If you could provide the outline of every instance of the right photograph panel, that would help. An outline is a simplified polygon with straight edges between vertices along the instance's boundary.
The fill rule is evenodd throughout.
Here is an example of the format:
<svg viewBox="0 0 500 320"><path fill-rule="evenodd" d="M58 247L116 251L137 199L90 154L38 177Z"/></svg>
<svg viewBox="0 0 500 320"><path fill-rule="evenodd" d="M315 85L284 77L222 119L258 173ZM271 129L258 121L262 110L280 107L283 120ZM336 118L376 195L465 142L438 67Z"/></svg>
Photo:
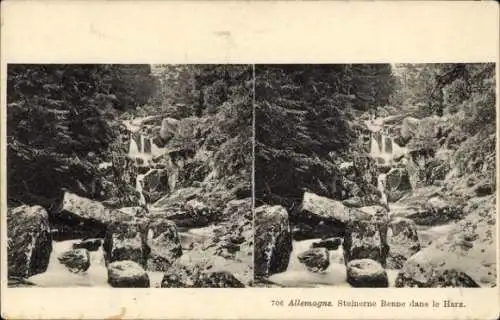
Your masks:
<svg viewBox="0 0 500 320"><path fill-rule="evenodd" d="M402 64L331 64L255 65L255 285L263 287L494 287L496 283L496 130L495 63Z"/></svg>

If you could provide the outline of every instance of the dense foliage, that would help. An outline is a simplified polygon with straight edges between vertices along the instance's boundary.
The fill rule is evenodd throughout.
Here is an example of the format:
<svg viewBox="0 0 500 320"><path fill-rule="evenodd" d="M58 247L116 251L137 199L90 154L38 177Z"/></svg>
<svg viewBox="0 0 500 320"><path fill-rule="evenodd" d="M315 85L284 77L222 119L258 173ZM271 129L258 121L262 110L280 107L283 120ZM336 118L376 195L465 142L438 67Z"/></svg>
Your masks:
<svg viewBox="0 0 500 320"><path fill-rule="evenodd" d="M450 167L456 168L458 175L473 175L484 178L493 185L495 184L496 109L495 80L495 63L475 63L465 64L408 64L398 65L400 90L392 97L402 102L396 112L411 115L420 119L419 129L410 144L410 148L417 149L424 146L436 153L440 150L449 150L452 156L448 160ZM418 108L411 107L416 104Z"/></svg>
<svg viewBox="0 0 500 320"><path fill-rule="evenodd" d="M47 199L57 198L63 188L91 197L99 190L95 180L98 163L109 159L109 148L119 134L119 125L114 119L123 111L130 110L147 102L152 93L153 82L148 65L13 65L8 66L7 95L8 191L9 201L46 204Z"/></svg>
<svg viewBox="0 0 500 320"><path fill-rule="evenodd" d="M193 145L194 150L203 149L214 153L212 161L219 175L223 179L236 180L246 185L246 189L250 190L252 158L253 78L251 65L161 65L155 67L158 79L157 84L156 94L150 107L142 108L143 114L159 113L166 117L171 117L182 121L183 126L190 122L194 126L193 135L185 135L179 134L169 143L169 147L176 148L184 148L189 145Z"/></svg>
<svg viewBox="0 0 500 320"><path fill-rule="evenodd" d="M299 202L304 190L309 190L321 195L337 197L338 188L335 182L339 175L338 166L343 161L351 161L364 152L359 140L361 130L356 118L360 113L380 105L388 103L394 82L390 65L375 64L373 65L264 65L256 66L256 143L255 160L256 164L255 193L257 203L278 203L290 208Z"/></svg>
<svg viewBox="0 0 500 320"><path fill-rule="evenodd" d="M397 64L395 70L395 74L397 75L396 88L391 98L391 104L397 107L397 110L403 112L412 112L415 117L422 118L427 116L436 115L441 116L444 114L457 112L460 104L476 95L482 95L494 81L494 64L485 64L477 63L475 64L451 63L449 64ZM417 106L419 108L411 108Z"/></svg>

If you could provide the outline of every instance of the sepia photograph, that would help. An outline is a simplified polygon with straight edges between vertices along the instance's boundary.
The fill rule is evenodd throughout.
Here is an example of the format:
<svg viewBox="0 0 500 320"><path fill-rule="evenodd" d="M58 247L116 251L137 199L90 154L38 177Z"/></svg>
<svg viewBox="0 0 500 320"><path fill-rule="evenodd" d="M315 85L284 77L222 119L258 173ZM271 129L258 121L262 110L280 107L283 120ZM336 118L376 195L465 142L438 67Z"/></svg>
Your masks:
<svg viewBox="0 0 500 320"><path fill-rule="evenodd" d="M0 88L0 288L0 318L10 319L497 319L500 311L498 194L499 136L499 6L490 1L80 1L5 0L1 5Z"/></svg>
<svg viewBox="0 0 500 320"><path fill-rule="evenodd" d="M7 185L8 286L17 287L216 288L249 286L253 282L252 177L252 114L253 82L252 65L28 64L9 64L7 70Z"/></svg>
<svg viewBox="0 0 500 320"><path fill-rule="evenodd" d="M494 63L381 64L318 64L256 65L255 202L255 275L256 287L344 287L365 288L410 287L427 288L460 287L495 287L497 283L496 186L496 88Z"/></svg>

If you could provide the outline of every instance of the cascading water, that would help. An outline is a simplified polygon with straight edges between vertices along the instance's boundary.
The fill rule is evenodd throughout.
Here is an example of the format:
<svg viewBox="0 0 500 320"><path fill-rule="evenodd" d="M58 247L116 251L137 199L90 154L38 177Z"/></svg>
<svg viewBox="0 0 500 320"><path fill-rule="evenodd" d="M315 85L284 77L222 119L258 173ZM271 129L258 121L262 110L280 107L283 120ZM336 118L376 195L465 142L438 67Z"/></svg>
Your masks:
<svg viewBox="0 0 500 320"><path fill-rule="evenodd" d="M97 251L89 251L90 263L89 269L83 272L73 273L65 266L59 262L58 257L65 252L72 249L72 245L81 240L67 240L65 241L53 241L53 246L48 267L45 273L36 274L27 280L41 287L110 287L107 281L108 277L107 270L105 262L103 246L101 245ZM160 287L163 276L163 272L147 271L149 277L151 282L151 287Z"/></svg>
<svg viewBox="0 0 500 320"><path fill-rule="evenodd" d="M145 174L138 174L136 178L136 189L139 193L140 195L139 204L142 206L147 206L147 204L143 191L143 181Z"/></svg>
<svg viewBox="0 0 500 320"><path fill-rule="evenodd" d="M393 139L389 138L382 134L377 132L378 133L372 133L371 140L370 155L376 160L378 164L385 165L390 165L394 157L393 149L394 143Z"/></svg>
<svg viewBox="0 0 500 320"><path fill-rule="evenodd" d="M105 287L110 287L107 283L107 270L104 261L104 255L102 246L96 251L90 251L89 254L91 263L89 269L84 272L76 273L71 272L62 264L58 261L58 257L63 253L72 249L72 245L80 240L67 240L58 242L54 241L49 263L46 272L32 276L28 280L37 285L43 287L55 287L78 286L88 287L92 286Z"/></svg>
<svg viewBox="0 0 500 320"><path fill-rule="evenodd" d="M269 280L280 285L287 287L326 287L330 286L343 287L352 287L347 281L346 270L344 259L344 254L342 245L336 250L329 251L329 256L330 264L326 270L322 272L310 272L305 265L299 261L298 256L301 253L311 248L312 243L321 239L307 239L309 240L294 241L289 263L286 271L281 273L277 273L270 276ZM394 287L398 271L390 269L385 269L388 275L390 287Z"/></svg>
<svg viewBox="0 0 500 320"><path fill-rule="evenodd" d="M72 249L74 244L81 241L81 238L61 241L52 241L52 250L50 254L48 269L44 272L30 277L26 280L40 287L111 287L108 283L108 276L103 245L101 244L96 251L89 251L90 265L89 269L83 272L73 273L57 259L63 254ZM167 149L158 147L151 139L144 135L138 134L139 128L135 121L125 122L130 131L130 140L128 153L128 157L135 160L140 159L144 161L136 161L136 165L148 166L152 164L152 159L156 156L166 153ZM203 252L193 251L195 243L199 244L203 243L212 237L214 232L214 226L205 226L207 227L184 229L177 232L180 239L183 250L183 254L182 259L204 259ZM143 193L145 176L153 169L151 169L147 173L137 175L135 187L140 194L140 204L144 206L149 206ZM151 287L160 287L164 274L163 272L146 270L150 279ZM174 170L174 174L175 179L169 179L169 183L173 190L178 172ZM99 168L104 169L112 165L112 163L102 163ZM167 160L172 162L172 158ZM172 167L176 167L172 163Z"/></svg>
<svg viewBox="0 0 500 320"><path fill-rule="evenodd" d="M161 148L156 145L152 140L151 142L151 153L153 157L155 157L157 156L165 153L165 148Z"/></svg>
<svg viewBox="0 0 500 320"><path fill-rule="evenodd" d="M285 272L274 274L268 278L270 281L288 287L320 287L327 286L350 287L346 280L346 267L343 259L344 255L342 244L337 250L329 250L330 260L330 265L324 272L314 273L307 270L306 266L297 259L300 253L310 249L313 242L319 241L322 239L309 239L307 240L293 241L293 247L288 266ZM372 130L370 141L370 156L377 161L377 165L384 168L377 178L377 188L381 194L381 205L389 209L386 187L387 177L386 171L388 166L391 167L406 154L407 150L401 147L395 143L393 138L383 132L383 123L382 119L375 119L366 125ZM394 286L398 270L386 269L388 274L390 287Z"/></svg>
<svg viewBox="0 0 500 320"><path fill-rule="evenodd" d="M129 152L129 156L132 157L134 157L140 153L138 146L136 142L132 137L132 133L130 136Z"/></svg>
<svg viewBox="0 0 500 320"><path fill-rule="evenodd" d="M382 129L375 132L372 132L370 142L370 155L376 161L378 165L388 167L386 166L392 167L396 161L404 157L408 151L407 149L398 145L393 138L384 133ZM388 197L386 193L386 180L387 176L384 172L380 173L377 179L377 188L381 194L381 204L387 208L389 208L388 203Z"/></svg>
<svg viewBox="0 0 500 320"><path fill-rule="evenodd" d="M153 158L151 151L151 147L149 150L146 150L146 142L147 140L151 146L152 142L143 135L136 132L130 134L129 157L142 165L146 166L150 164Z"/></svg>
<svg viewBox="0 0 500 320"><path fill-rule="evenodd" d="M386 207L388 207L388 200L386 192L385 193L386 187L386 177L387 177L385 173L382 173L378 176L377 181L377 189L380 191L381 195L381 204Z"/></svg>
<svg viewBox="0 0 500 320"><path fill-rule="evenodd" d="M378 164L385 165L392 165L393 161L402 157L407 153L407 149L398 145L393 138L381 132L372 132L370 142L371 140L370 149L370 155L376 160Z"/></svg>
<svg viewBox="0 0 500 320"><path fill-rule="evenodd" d="M134 159L139 166L150 166L154 157L158 156L166 152L166 148L161 148L156 145L151 138L147 137L143 135L138 132L137 128L134 127L135 131L131 131L130 135L129 152L128 154L129 158ZM144 178L148 173L138 174L136 178L136 184L135 186L140 195L139 204L146 207L148 206L146 199L143 193L144 184Z"/></svg>
<svg viewBox="0 0 500 320"><path fill-rule="evenodd" d="M154 140L136 132L130 134L130 139L128 156L132 159L138 159L142 160L142 165L146 166L150 164L153 159L154 158L161 155L165 153L167 149L158 147L153 141Z"/></svg>

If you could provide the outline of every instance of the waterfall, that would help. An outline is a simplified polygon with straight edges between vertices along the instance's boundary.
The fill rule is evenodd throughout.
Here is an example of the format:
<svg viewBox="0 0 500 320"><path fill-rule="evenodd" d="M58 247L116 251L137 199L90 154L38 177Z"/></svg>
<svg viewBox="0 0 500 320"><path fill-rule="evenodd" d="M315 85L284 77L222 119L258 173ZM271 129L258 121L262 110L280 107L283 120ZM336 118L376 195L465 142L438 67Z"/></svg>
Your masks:
<svg viewBox="0 0 500 320"><path fill-rule="evenodd" d="M136 142L133 138L132 133L130 136L129 153L129 157L133 158L137 156L136 155L140 153L138 146Z"/></svg>
<svg viewBox="0 0 500 320"><path fill-rule="evenodd" d="M377 163L385 164L389 164L392 159L392 152L388 151L392 149L392 145L388 150L387 144L387 140L385 136L383 136L379 133L373 133L371 139L371 144L370 153L373 158L376 159ZM389 138L389 144L392 144L392 142Z"/></svg>
<svg viewBox="0 0 500 320"><path fill-rule="evenodd" d="M143 181L145 174L138 174L136 178L136 189L139 193L140 195L139 204L143 206L147 206L147 203L145 197L143 193Z"/></svg>
<svg viewBox="0 0 500 320"><path fill-rule="evenodd" d="M377 189L380 191L381 195L381 204L384 206L388 207L388 200L387 195L385 191L386 189L386 185L387 177L385 173L382 173L378 176L377 181Z"/></svg>
<svg viewBox="0 0 500 320"><path fill-rule="evenodd" d="M371 139L370 153L374 156L378 155L382 152L380 152L380 148L376 139L372 136Z"/></svg>
<svg viewBox="0 0 500 320"><path fill-rule="evenodd" d="M141 133L142 121L146 118L137 118L131 121L124 121L124 123L127 127L130 133L129 136L129 143L128 158L135 160L136 166L149 167L151 172L153 166L153 158L160 156L166 153L167 149L166 147L160 148L154 143L153 139ZM143 206L148 206L146 199L143 193L145 176L148 175L149 171L146 173L137 175L135 187L140 195L139 203Z"/></svg>
<svg viewBox="0 0 500 320"><path fill-rule="evenodd" d="M158 147L151 139L151 153L153 157L155 157L164 153L165 153L165 148L162 148Z"/></svg>
<svg viewBox="0 0 500 320"><path fill-rule="evenodd" d="M378 133L372 133L371 138L370 154L378 163L385 164L391 164L394 159L398 159L403 156L407 153L407 149L399 146L395 142L393 138L385 135L381 133L377 132Z"/></svg>
<svg viewBox="0 0 500 320"><path fill-rule="evenodd" d="M130 138L129 151L128 156L132 159L136 159L136 165L138 162L140 166L151 166L154 157L164 154L166 152L166 148L161 148L156 145L151 138L148 137L137 132L133 132L135 133L130 133ZM144 187L143 183L144 178L148 173L143 174L138 174L136 178L136 182L135 189L139 192L140 196L139 203L142 206L148 206L146 199L143 193L143 189ZM138 159L143 161L137 162Z"/></svg>
<svg viewBox="0 0 500 320"><path fill-rule="evenodd" d="M385 130L382 123L379 125L375 119L367 123L368 128L372 130L370 140L370 156L375 159L378 165L382 165L384 167L384 172L386 172L387 166L391 167L395 165L406 166L407 164L405 157L408 153L408 149L404 147L399 146L389 134ZM386 185L387 181L387 175L384 173L380 173L377 179L377 188L381 195L381 199L380 201L381 205L389 209L388 204L388 198Z"/></svg>
<svg viewBox="0 0 500 320"><path fill-rule="evenodd" d="M131 159L142 159L142 165L147 166L150 164L153 158L152 149L152 145L154 144L151 139L141 134L137 133L131 133L130 136L129 152L128 154ZM161 154L166 149L161 149L156 146L157 155Z"/></svg>

